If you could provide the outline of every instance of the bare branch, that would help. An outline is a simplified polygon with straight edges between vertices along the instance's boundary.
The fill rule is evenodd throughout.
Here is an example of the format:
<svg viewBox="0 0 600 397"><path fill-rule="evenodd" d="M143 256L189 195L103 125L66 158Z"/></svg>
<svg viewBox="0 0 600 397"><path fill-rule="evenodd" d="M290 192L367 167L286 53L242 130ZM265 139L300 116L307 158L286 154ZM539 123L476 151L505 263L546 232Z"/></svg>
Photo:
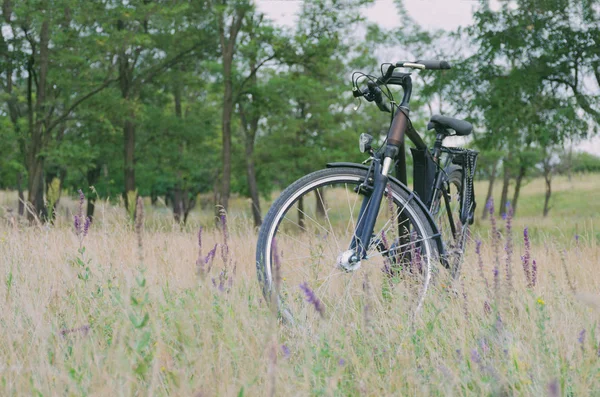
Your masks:
<svg viewBox="0 0 600 397"><path fill-rule="evenodd" d="M249 81L253 78L261 67L267 62L277 57L277 53L275 53L261 61L256 67L252 69L251 73L244 79L238 88L239 92L236 96L235 102L237 102L242 94L244 93L243 89L245 85Z"/></svg>
<svg viewBox="0 0 600 397"><path fill-rule="evenodd" d="M140 80L143 84L151 81L158 75L165 70L175 65L202 45L198 43L191 47L179 53L175 56L168 60L140 74L136 81Z"/></svg>
<svg viewBox="0 0 600 397"><path fill-rule="evenodd" d="M113 82L117 82L117 77L112 79L107 79L99 86L93 90L84 95L79 98L68 108L55 120L49 125L46 131L49 132L59 124L65 120L75 108L85 101L106 88Z"/></svg>

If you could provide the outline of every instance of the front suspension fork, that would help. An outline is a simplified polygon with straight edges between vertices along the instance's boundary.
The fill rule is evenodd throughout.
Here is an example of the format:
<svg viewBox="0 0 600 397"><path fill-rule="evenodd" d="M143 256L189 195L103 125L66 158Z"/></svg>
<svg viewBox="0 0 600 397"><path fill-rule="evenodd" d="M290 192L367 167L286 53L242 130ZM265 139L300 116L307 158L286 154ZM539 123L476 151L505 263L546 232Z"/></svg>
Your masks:
<svg viewBox="0 0 600 397"><path fill-rule="evenodd" d="M386 156L383 161L382 165L379 159L374 160L373 190L371 194L363 199L358 217L358 221L350 248L355 251L358 260L364 259L368 251L377 217L379 213L381 203L388 181L388 175L392 162L392 158Z"/></svg>

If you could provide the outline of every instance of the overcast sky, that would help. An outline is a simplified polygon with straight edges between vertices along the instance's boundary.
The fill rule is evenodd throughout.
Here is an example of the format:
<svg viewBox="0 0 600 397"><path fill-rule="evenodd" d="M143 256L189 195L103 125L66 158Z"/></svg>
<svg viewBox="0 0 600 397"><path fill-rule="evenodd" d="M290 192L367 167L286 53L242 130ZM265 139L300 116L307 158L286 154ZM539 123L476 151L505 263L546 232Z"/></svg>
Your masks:
<svg viewBox="0 0 600 397"><path fill-rule="evenodd" d="M404 0L404 5L411 17L423 27L427 29L438 29L453 30L460 26L468 26L472 21L472 12L478 1L473 0ZM294 26L302 0L256 0L259 9L278 24L290 27ZM375 22L385 28L391 28L399 26L399 18L393 0L375 0L375 3L364 10L364 14L370 21ZM594 139L588 140L577 145L575 149L587 151L600 156L600 136ZM492 0L490 5L493 9L499 6L498 0Z"/></svg>

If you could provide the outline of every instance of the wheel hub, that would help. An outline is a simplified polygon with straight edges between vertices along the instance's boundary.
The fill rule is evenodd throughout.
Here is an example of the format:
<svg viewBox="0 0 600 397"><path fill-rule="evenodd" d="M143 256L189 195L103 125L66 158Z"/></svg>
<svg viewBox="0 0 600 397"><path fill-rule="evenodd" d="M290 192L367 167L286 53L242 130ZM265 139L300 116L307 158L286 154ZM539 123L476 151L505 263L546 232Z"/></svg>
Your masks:
<svg viewBox="0 0 600 397"><path fill-rule="evenodd" d="M356 270L361 266L361 262L358 258L354 251L355 250L348 250L341 253L338 257L336 261L336 266L348 272L351 272Z"/></svg>

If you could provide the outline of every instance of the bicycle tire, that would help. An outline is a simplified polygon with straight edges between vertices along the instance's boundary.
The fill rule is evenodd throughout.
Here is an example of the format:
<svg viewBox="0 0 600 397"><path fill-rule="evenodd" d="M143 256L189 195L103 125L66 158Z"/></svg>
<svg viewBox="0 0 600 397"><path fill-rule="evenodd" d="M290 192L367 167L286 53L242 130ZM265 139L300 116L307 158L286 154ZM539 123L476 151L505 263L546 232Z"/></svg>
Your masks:
<svg viewBox="0 0 600 397"><path fill-rule="evenodd" d="M465 249L466 242L466 238L468 234L468 222L462 223L460 217L460 207L463 200L463 167L452 164L447 168L445 172L447 176L446 185L451 189L449 193L452 216L456 229L456 235L452 233L443 196L441 190L437 195L431 207L432 213L440 231L444 245L445 259L448 264L452 277L456 279L459 277ZM452 194L452 185L456 194Z"/></svg>
<svg viewBox="0 0 600 397"><path fill-rule="evenodd" d="M281 287L273 300L273 294L276 287L274 279L274 267L275 257L272 243L274 239L294 241L294 246L300 246L302 242L288 237L280 228L288 226L282 226L282 222L285 218L287 224L286 214L311 193L329 186L333 189L335 185L345 184L348 199L347 185L357 186L367 178L367 170L348 167L339 167L320 170L304 176L286 188L271 206L260 229L257 245L256 260L258 279L267 302L277 303L281 313L284 300L290 301L289 295L284 298ZM394 182L390 181L388 185L392 192L392 199L384 198L403 211L411 223L403 225L414 237L411 243L419 253L423 265L414 279L422 279L416 303L415 312L420 309L435 268L439 260L437 240L424 212L414 201L414 195L409 194ZM332 211L335 204L326 209L328 226L316 225L315 228L327 231L320 238L327 240L330 232L336 240L334 227L328 212ZM279 282L285 278L285 264L280 264ZM353 207L347 201L351 219L356 209L356 197ZM386 236L389 228L387 221L383 227L381 235ZM336 299L325 300L325 305L331 305ZM345 247L349 241L347 240L335 248ZM300 229L303 236L309 233L307 229ZM289 266L293 265L294 258L288 258ZM368 195L356 193L361 199ZM333 265L326 260L321 265ZM306 257L299 257L298 262L304 261ZM290 222L298 227L300 222ZM378 242L383 242L386 237L381 237ZM329 261L334 256L327 254ZM342 225L346 223L347 219L342 219ZM321 199L321 203L325 205L326 200ZM310 261L317 261L311 255ZM385 204L382 203L381 215ZM393 215L398 211L390 210ZM297 278L296 283L303 281ZM392 226L396 220L392 219ZM357 271L349 274L355 275ZM373 260L378 255L373 255ZM391 252L389 247L387 254ZM287 254L283 254L284 260Z"/></svg>

